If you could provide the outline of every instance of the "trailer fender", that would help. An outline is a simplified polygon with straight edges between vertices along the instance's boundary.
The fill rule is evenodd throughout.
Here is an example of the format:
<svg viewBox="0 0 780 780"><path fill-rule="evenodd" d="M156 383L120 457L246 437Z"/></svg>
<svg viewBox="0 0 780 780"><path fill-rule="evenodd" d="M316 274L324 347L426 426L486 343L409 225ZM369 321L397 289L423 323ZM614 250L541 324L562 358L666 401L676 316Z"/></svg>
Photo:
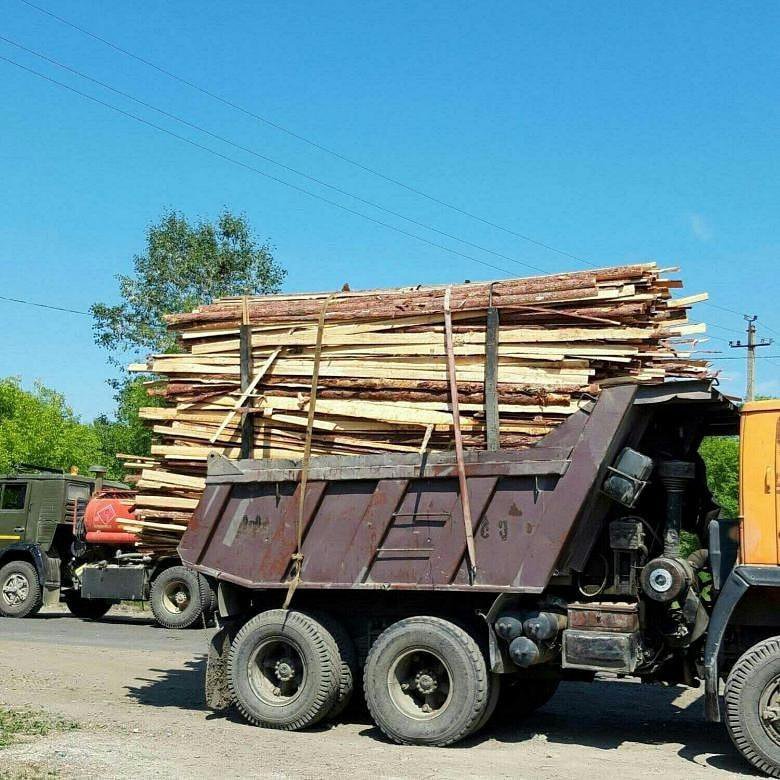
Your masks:
<svg viewBox="0 0 780 780"><path fill-rule="evenodd" d="M12 560L25 560L31 562L35 567L42 589L44 605L49 606L59 602L60 594L60 558L48 556L38 544L33 542L16 542L3 549L0 553L0 567Z"/></svg>
<svg viewBox="0 0 780 780"><path fill-rule="evenodd" d="M508 593L502 593L497 596L487 614L479 613L485 621L488 635L488 659L490 671L497 674L506 673L517 669L509 657L506 647L500 643L493 627L496 619L502 611L506 609L516 601L516 595Z"/></svg>
<svg viewBox="0 0 780 780"><path fill-rule="evenodd" d="M732 616L737 606L750 587L780 587L780 566L736 566L731 572L725 582L711 614L704 654L705 714L707 720L718 722L722 721L718 694L720 674L720 656L726 630L730 624Z"/></svg>
<svg viewBox="0 0 780 780"><path fill-rule="evenodd" d="M228 678L228 656L232 641L231 632L226 628L222 628L210 638L208 650L205 681L205 694L206 704L209 709L220 712L229 708L232 703L232 698Z"/></svg>
<svg viewBox="0 0 780 780"><path fill-rule="evenodd" d="M245 614L249 610L250 604L250 599L246 591L242 588L233 584L219 579L217 593L217 607L219 615L222 619L229 618L235 618Z"/></svg>

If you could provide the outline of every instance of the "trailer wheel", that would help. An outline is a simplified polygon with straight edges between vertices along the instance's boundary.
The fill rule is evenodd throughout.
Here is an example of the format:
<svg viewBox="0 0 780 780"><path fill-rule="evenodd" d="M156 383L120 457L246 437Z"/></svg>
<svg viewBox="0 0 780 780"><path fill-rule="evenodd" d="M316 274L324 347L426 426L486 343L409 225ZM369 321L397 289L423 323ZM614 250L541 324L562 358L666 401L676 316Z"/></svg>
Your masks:
<svg viewBox="0 0 780 780"><path fill-rule="evenodd" d="M228 660L228 676L231 690L240 712L252 723L269 728L295 730L314 724L329 714L338 696L341 664L336 640L324 625L310 615L298 611L277 609L260 613L246 623L236 636L232 644Z"/></svg>
<svg viewBox="0 0 780 780"><path fill-rule="evenodd" d="M534 679L514 677L505 679L497 709L497 714L501 719L516 718L521 718L531 714L546 704L556 692L560 684L560 680L556 678L546 678Z"/></svg>
<svg viewBox="0 0 780 780"><path fill-rule="evenodd" d="M328 720L335 720L342 714L349 704L353 695L358 673L357 653L353 642L347 631L338 620L326 614L320 613L311 613L315 618L321 622L333 637L338 648L340 663L339 687L336 699L330 711L327 716Z"/></svg>
<svg viewBox="0 0 780 780"><path fill-rule="evenodd" d="M200 575L177 565L163 570L152 583L150 597L151 609L158 623L165 628L182 629L195 625L201 619L210 597L210 589L201 582Z"/></svg>
<svg viewBox="0 0 780 780"><path fill-rule="evenodd" d="M489 681L485 660L476 642L466 631L450 622L437 617L420 616L400 620L384 631L372 646L367 659L364 674L364 687L367 704L374 721L387 736L398 743L443 746L456 742L480 726L489 702Z"/></svg>
<svg viewBox="0 0 780 780"><path fill-rule="evenodd" d="M98 620L103 617L110 609L114 603L113 601L104 599L89 599L83 598L77 591L68 591L64 597L65 602L70 612L76 617L88 620Z"/></svg>
<svg viewBox="0 0 780 780"><path fill-rule="evenodd" d="M780 777L780 637L772 637L750 648L738 660L727 678L725 694L726 724L732 740L739 751L748 761L764 773L776 778Z"/></svg>
<svg viewBox="0 0 780 780"><path fill-rule="evenodd" d="M21 618L28 617L37 613L41 608L43 601L43 596L41 586L36 569L31 563L23 560L14 560L0 568L0 616Z"/></svg>

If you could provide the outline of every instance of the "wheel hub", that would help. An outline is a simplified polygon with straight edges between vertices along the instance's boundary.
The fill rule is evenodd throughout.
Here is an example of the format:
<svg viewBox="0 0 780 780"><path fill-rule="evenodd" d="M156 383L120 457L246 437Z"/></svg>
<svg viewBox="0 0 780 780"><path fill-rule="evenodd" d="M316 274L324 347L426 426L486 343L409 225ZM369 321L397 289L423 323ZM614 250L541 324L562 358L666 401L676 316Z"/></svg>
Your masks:
<svg viewBox="0 0 780 780"><path fill-rule="evenodd" d="M167 583L163 592L163 604L168 611L175 614L179 614L185 611L190 604L191 598L189 589L185 583L177 579Z"/></svg>
<svg viewBox="0 0 780 780"><path fill-rule="evenodd" d="M759 714L765 730L769 737L775 742L780 744L780 677L777 677L764 688L759 703Z"/></svg>
<svg viewBox="0 0 780 780"><path fill-rule="evenodd" d="M438 687L438 680L435 674L429 670L426 669L419 671L415 678L415 685L419 692L425 695L433 693Z"/></svg>
<svg viewBox="0 0 780 780"><path fill-rule="evenodd" d="M405 716L415 720L425 720L437 717L449 706L452 694L453 678L449 668L441 655L428 648L411 648L397 657L388 671L388 692L395 707Z"/></svg>
<svg viewBox="0 0 780 780"><path fill-rule="evenodd" d="M274 706L286 706L306 689L307 679L307 670L306 663L297 645L283 637L270 637L261 642L254 651L249 661L248 668L249 683L254 693L264 704Z"/></svg>
<svg viewBox="0 0 780 780"><path fill-rule="evenodd" d="M293 679L296 673L294 661L288 657L284 659L281 659L275 663L274 669L274 673L277 679L281 682L287 682Z"/></svg>
<svg viewBox="0 0 780 780"><path fill-rule="evenodd" d="M28 598L29 592L29 583L26 577L18 572L8 577L2 587L2 593L4 601L11 606L19 606Z"/></svg>

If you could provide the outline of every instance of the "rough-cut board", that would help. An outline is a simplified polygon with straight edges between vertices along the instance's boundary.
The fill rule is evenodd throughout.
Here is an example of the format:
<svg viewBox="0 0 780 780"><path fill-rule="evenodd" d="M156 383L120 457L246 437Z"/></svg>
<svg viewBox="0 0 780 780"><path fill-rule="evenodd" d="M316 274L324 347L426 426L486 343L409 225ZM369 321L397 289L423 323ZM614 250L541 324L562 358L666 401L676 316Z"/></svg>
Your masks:
<svg viewBox="0 0 780 780"><path fill-rule="evenodd" d="M414 453L452 449L454 423L449 381L453 370L457 379L458 422L465 450L486 449L489 429L493 447L520 449L538 441L607 385L709 376L709 364L691 357L705 326L688 321L689 307L707 298L705 293L672 299L670 290L683 286L652 263L565 274L454 285L449 293L452 321L451 368L448 364L444 310L447 287L423 286L391 289L223 299L189 312L170 314L167 324L179 337L181 353L152 356L131 369L157 375L147 383L149 394L166 400L165 407L150 407L140 412L154 432L153 457L123 456L136 484L139 546L150 552L170 551L203 489L206 457L213 450L233 459L240 456L243 435L253 457L295 459L303 453L316 356L317 322L327 300L311 447L316 455ZM498 320L487 398L485 383L486 328L489 304ZM244 364L244 375L253 379L242 393L239 327L247 320L251 331L251 365ZM241 425L247 415L254 424Z"/></svg>

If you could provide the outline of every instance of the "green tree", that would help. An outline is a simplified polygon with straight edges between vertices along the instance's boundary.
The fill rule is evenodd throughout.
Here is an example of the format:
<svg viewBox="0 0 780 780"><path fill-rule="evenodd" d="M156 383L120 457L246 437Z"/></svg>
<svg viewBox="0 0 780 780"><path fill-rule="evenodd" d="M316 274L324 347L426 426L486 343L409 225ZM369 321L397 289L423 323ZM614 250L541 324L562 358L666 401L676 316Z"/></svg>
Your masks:
<svg viewBox="0 0 780 780"><path fill-rule="evenodd" d="M119 453L142 455L150 454L152 436L151 429L139 418L139 408L162 405L162 399L148 396L143 377L129 378L118 386L116 394L117 408L113 419L105 415L99 416L94 422L94 428L100 440L103 454L101 463L108 468L108 477L121 480L124 476L124 463L115 456Z"/></svg>
<svg viewBox="0 0 780 780"><path fill-rule="evenodd" d="M175 337L166 329L165 314L190 310L224 296L264 294L278 292L286 273L274 259L271 244L257 240L245 216L223 211L214 223L202 220L193 223L180 213L172 210L164 213L158 222L147 229L145 252L133 259L133 274L117 276L120 302L115 305L96 303L91 308L96 343L109 351L109 361L118 366L129 361L130 355L177 351ZM100 438L110 476L121 478L123 472L121 462L114 457L115 453L149 455L152 434L139 418L138 409L144 406L161 405L161 400L147 396L143 383L148 377L123 377L111 382L116 389L117 411L114 419L103 416L96 420L94 428Z"/></svg>
<svg viewBox="0 0 780 780"><path fill-rule="evenodd" d="M158 222L147 229L146 251L133 259L134 274L118 276L120 304L95 303L91 308L96 343L110 351L114 364L128 352L167 352L176 350L175 338L166 328L164 314L189 310L219 297L277 292L286 274L273 257L272 248L267 242L262 243L254 236L245 216L223 211L215 223L201 220L194 224L178 211L167 211Z"/></svg>
<svg viewBox="0 0 780 780"><path fill-rule="evenodd" d="M739 496L739 439L735 437L707 437L702 442L699 451L706 465L708 483L715 500L722 508L724 516L734 518L738 516Z"/></svg>
<svg viewBox="0 0 780 780"><path fill-rule="evenodd" d="M76 465L83 474L91 464L99 463L102 457L100 437L92 426L81 422L66 402L63 395L39 383L30 391L23 390L17 377L0 379L0 473L9 472L17 463L31 463L37 465L66 469Z"/></svg>

